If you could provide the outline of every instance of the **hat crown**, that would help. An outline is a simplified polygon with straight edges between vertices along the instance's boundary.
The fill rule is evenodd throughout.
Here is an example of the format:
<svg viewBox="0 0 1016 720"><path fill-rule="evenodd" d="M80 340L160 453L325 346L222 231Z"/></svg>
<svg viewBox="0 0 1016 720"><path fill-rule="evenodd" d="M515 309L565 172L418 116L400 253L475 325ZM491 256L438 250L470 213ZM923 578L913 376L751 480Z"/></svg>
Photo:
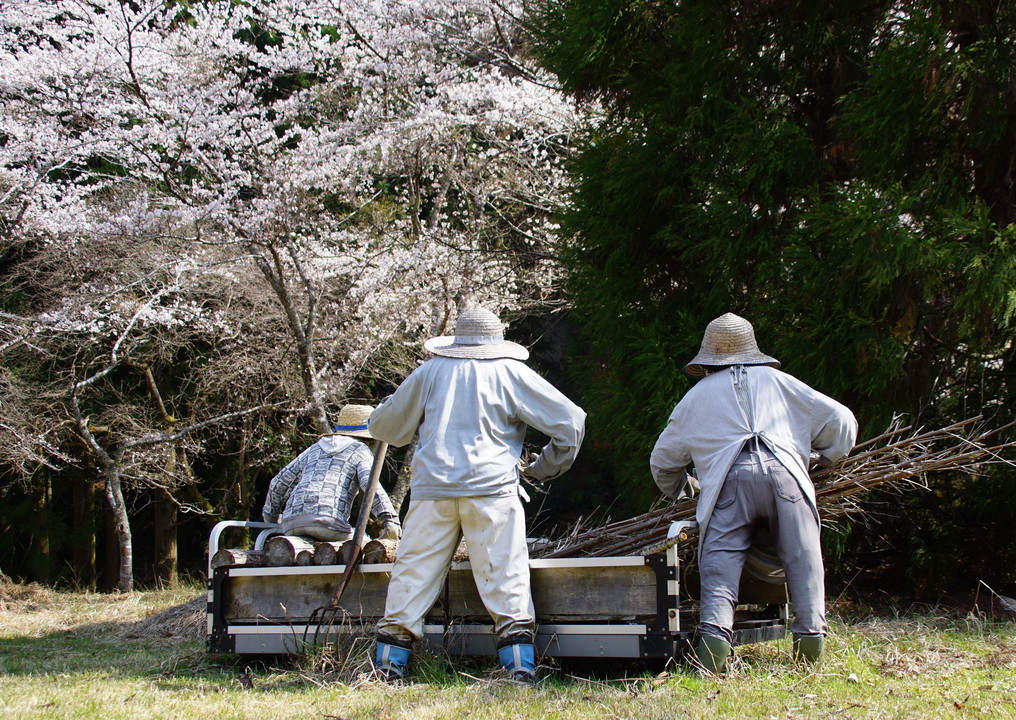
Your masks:
<svg viewBox="0 0 1016 720"><path fill-rule="evenodd" d="M528 350L516 343L504 340L504 325L493 312L479 306L473 306L461 313L456 322L454 336L443 336L429 339L424 344L425 350L443 357L466 359L507 359L526 360L529 356Z"/></svg>
<svg viewBox="0 0 1016 720"><path fill-rule="evenodd" d="M780 362L774 358L764 354L759 350L752 325L748 320L729 312L709 322L705 331L699 352L693 360L685 366L686 373L693 377L701 377L705 372L703 368L730 365L765 365L776 368L780 368Z"/></svg>
<svg viewBox="0 0 1016 720"><path fill-rule="evenodd" d="M739 355L759 351L752 324L747 320L729 312L710 322L706 328L701 346L701 350L717 356L730 355Z"/></svg>
<svg viewBox="0 0 1016 720"><path fill-rule="evenodd" d="M349 404L340 409L334 429L334 434L345 435L356 437L369 438L374 437L369 433L368 422L369 418L375 407L370 405Z"/></svg>
<svg viewBox="0 0 1016 720"><path fill-rule="evenodd" d="M461 314L457 320L455 328L456 343L473 344L470 338L504 338L504 327L498 317L492 312L481 307L472 307Z"/></svg>

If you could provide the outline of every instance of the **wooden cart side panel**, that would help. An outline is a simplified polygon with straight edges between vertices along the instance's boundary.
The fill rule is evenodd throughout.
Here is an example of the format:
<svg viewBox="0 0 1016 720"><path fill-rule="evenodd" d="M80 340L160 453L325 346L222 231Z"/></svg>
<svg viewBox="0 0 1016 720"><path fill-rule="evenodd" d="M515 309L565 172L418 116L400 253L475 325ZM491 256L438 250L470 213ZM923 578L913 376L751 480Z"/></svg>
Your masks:
<svg viewBox="0 0 1016 720"><path fill-rule="evenodd" d="M319 608L332 606L341 573L341 567L338 573L318 574L293 573L269 575L250 574L232 575L223 585L223 616L228 623L261 621L304 622ZM337 606L351 615L367 618L374 618L383 615L389 575L385 573L372 572L368 573L354 572Z"/></svg>
<svg viewBox="0 0 1016 720"><path fill-rule="evenodd" d="M586 622L614 620L632 621L657 615L657 582L654 572L644 565L596 566L558 564L553 567L534 566L531 570L533 598L538 620L542 622L572 619ZM342 570L338 565L336 572L233 572L222 587L224 620L231 623L260 621L303 622L317 609L331 606ZM391 566L372 566L377 569L353 573L338 607L350 614L364 620L380 618L383 614ZM428 618L443 618L489 620L472 577L472 570L467 566L454 567L449 573L447 588L441 592Z"/></svg>
<svg viewBox="0 0 1016 720"><path fill-rule="evenodd" d="M580 621L585 622L632 621L654 617L657 612L657 581L654 572L644 565L609 566L560 565L553 567L531 567L531 588L536 615L539 622ZM454 620L470 619L483 621L489 619L473 580L471 569L454 570L450 573L447 597L447 615ZM445 615L445 596L441 593L429 617L440 619Z"/></svg>

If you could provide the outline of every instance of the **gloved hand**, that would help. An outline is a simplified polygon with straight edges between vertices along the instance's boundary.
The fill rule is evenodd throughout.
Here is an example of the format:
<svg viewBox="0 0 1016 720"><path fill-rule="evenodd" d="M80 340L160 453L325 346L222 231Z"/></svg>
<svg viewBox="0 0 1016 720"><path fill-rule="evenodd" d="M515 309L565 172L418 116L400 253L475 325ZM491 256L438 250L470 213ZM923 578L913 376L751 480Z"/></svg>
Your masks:
<svg viewBox="0 0 1016 720"><path fill-rule="evenodd" d="M401 539L402 527L399 521L395 519L389 519L384 522L382 532L379 539L397 540Z"/></svg>
<svg viewBox="0 0 1016 720"><path fill-rule="evenodd" d="M522 456L519 459L517 465L520 476L528 478L531 478L531 473L532 467L538 457L531 452L523 452Z"/></svg>

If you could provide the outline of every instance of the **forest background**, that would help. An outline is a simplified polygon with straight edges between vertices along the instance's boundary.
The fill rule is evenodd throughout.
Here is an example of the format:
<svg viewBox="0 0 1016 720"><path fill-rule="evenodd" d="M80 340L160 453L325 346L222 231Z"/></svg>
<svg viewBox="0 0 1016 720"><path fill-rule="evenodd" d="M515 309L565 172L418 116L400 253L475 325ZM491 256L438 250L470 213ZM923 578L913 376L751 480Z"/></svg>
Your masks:
<svg viewBox="0 0 1016 720"><path fill-rule="evenodd" d="M534 531L553 532L580 520L639 515L660 500L648 472L648 453L689 381L682 373L710 319L730 310L753 320L761 347L797 376L852 407L870 438L901 413L913 424L937 427L978 414L998 428L1011 420L1016 273L1016 7L996 2L713 3L694 0L363 0L345 3L85 0L25 0L0 5L0 530L0 570L17 579L104 589L166 584L202 571L208 530L218 519L258 519L269 478L320 434L346 402L378 402L422 359L422 340L452 331L458 311L479 302L509 321L508 336L533 348L532 363L589 412L587 439L577 465L529 504ZM872 496L864 519L826 528L830 586L840 593L935 602L986 583L1004 593L1016 580L1012 465L1002 463L927 479L927 491ZM383 481L398 504L405 500L407 449L391 452Z"/></svg>

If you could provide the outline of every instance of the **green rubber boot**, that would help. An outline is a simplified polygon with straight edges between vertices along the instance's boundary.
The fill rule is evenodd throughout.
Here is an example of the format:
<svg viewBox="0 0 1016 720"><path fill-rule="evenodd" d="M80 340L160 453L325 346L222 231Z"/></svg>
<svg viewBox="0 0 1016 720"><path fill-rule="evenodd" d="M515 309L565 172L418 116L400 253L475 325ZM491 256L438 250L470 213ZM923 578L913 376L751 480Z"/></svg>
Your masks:
<svg viewBox="0 0 1016 720"><path fill-rule="evenodd" d="M816 636L794 635L792 655L794 664L799 663L818 664L822 659L824 647L825 637L820 635Z"/></svg>
<svg viewBox="0 0 1016 720"><path fill-rule="evenodd" d="M724 669L731 650L731 645L723 639L703 633L699 639L695 649L698 662L704 672L710 674L716 674Z"/></svg>

